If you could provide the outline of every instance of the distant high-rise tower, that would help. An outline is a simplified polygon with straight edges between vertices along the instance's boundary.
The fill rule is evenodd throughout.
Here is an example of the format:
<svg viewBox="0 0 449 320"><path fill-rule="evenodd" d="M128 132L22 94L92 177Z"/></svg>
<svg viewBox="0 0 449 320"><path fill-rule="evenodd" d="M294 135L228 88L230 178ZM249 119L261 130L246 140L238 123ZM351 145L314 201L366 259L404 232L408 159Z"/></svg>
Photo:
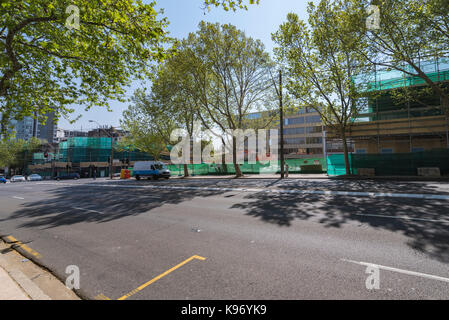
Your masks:
<svg viewBox="0 0 449 320"><path fill-rule="evenodd" d="M54 120L54 114L53 112L46 115L47 117L45 124L40 124L40 119L36 119L30 116L26 117L19 121L15 120L11 121L11 128L10 132L15 131L15 135L16 139L28 140L32 137L38 138L42 140L46 140L47 142L52 143L55 141L57 133L57 126Z"/></svg>

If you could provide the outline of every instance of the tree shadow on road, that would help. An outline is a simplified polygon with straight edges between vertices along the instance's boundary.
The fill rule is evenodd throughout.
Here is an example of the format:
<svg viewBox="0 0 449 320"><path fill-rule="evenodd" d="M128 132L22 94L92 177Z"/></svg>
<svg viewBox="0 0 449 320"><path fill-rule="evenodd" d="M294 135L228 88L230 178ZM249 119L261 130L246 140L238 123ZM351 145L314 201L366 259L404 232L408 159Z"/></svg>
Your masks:
<svg viewBox="0 0 449 320"><path fill-rule="evenodd" d="M180 204L193 198L213 196L224 193L220 191L207 191L197 190L193 192L188 190L174 190L122 188L118 187L86 186L81 185L60 188L49 192L50 196L46 199L26 203L19 209L6 218L0 219L0 223L15 220L19 222L18 228L32 228L36 227L45 229L84 222L99 223L104 223L127 217L140 215L167 204Z"/></svg>
<svg viewBox="0 0 449 320"><path fill-rule="evenodd" d="M247 215L258 218L265 222L275 224L284 227L290 227L295 220L307 220L317 222L328 228L342 228L346 225L354 224L358 225L365 224L377 229L395 232L400 232L408 238L408 245L416 250L440 261L449 262L449 201L400 198L384 198L309 195L300 195L256 193L244 197L247 201L236 204L230 208L244 210ZM376 216L390 216L388 217L378 217Z"/></svg>
<svg viewBox="0 0 449 320"><path fill-rule="evenodd" d="M239 209L248 215L282 227L290 227L294 221L313 221L321 224L327 228L342 228L346 225L355 224L364 224L377 229L403 233L408 239L408 246L443 262L449 262L449 201L381 197L375 198L366 197L324 196L308 194L281 194L260 192L247 194L243 200L231 206L231 209ZM105 187L93 184L62 187L47 192L50 198L26 203L18 210L0 220L0 222L10 222L19 228L50 228L86 222L93 223L104 223L132 216L139 216L167 204L178 205L195 198L207 198L227 193L216 189L212 191L198 189L192 190L171 190L144 188L136 189L118 185ZM288 181L275 184L278 189L293 189L386 192L435 193L434 187L423 184L399 183L395 184L352 182L348 184L322 183L318 181ZM241 187L241 185L225 179L219 183L210 180L200 186L229 187ZM260 181L242 182L245 187L261 187L271 182ZM393 216L402 219L375 217L371 215ZM172 186L178 183L160 182L160 186L168 185ZM145 186L147 182L140 182L138 186Z"/></svg>

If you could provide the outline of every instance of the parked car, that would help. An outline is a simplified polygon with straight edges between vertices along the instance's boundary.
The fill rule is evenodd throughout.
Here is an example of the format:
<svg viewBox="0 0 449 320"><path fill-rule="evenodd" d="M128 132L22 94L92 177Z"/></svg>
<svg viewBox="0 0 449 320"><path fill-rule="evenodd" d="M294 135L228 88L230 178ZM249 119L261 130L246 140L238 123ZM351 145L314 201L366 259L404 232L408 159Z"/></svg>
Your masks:
<svg viewBox="0 0 449 320"><path fill-rule="evenodd" d="M76 180L80 179L80 174L78 173L74 173L62 174L62 173L55 177L56 180L67 180L71 179Z"/></svg>
<svg viewBox="0 0 449 320"><path fill-rule="evenodd" d="M6 178L4 176L0 176L0 183L2 183L6 184L7 182Z"/></svg>
<svg viewBox="0 0 449 320"><path fill-rule="evenodd" d="M32 175L28 176L28 181L41 181L43 180L41 176L38 174L30 174Z"/></svg>
<svg viewBox="0 0 449 320"><path fill-rule="evenodd" d="M169 179L171 175L170 171L165 164L161 162L149 161L142 161L134 163L133 174L137 181L138 180L142 179L140 178L157 179L162 178Z"/></svg>
<svg viewBox="0 0 449 320"><path fill-rule="evenodd" d="M26 182L26 178L24 176L20 175L13 175L15 176L11 177L10 181L13 182Z"/></svg>

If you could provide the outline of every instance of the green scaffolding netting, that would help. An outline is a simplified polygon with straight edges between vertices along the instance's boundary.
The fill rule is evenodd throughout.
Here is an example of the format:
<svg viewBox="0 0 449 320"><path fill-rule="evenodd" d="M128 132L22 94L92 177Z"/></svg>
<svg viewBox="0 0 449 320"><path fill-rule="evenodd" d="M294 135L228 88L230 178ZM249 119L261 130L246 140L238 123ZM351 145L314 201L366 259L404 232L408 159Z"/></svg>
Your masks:
<svg viewBox="0 0 449 320"><path fill-rule="evenodd" d="M326 171L326 162L324 158L309 158L307 159L286 159L285 162L289 167L289 173L321 173ZM188 166L189 174L194 175L230 175L235 174L235 168L233 164L226 164L226 168L221 164L189 164ZM242 173L249 174L280 173L280 161L276 162L272 162L264 164L258 162L255 164L246 163L239 165ZM168 165L172 175L184 175L184 165Z"/></svg>
<svg viewBox="0 0 449 320"><path fill-rule="evenodd" d="M349 154L349 161L352 174L358 174L358 169L365 168L375 168L375 176L416 176L418 172L418 168L433 167L438 167L442 175L449 175L449 149L440 149L424 152L389 154ZM328 175L333 176L344 175L346 174L343 154L332 154L327 157L327 169Z"/></svg>
<svg viewBox="0 0 449 320"><path fill-rule="evenodd" d="M378 91L387 90L410 86L426 85L426 82L421 77L413 76L401 71L382 67L374 71L374 72L362 74L354 77L354 82L361 86L361 90L366 91ZM445 57L437 59L432 59L415 62L426 75L434 82L443 82L449 80L449 59ZM412 74L416 74L416 70L412 69L412 67L408 65L402 65L400 68Z"/></svg>

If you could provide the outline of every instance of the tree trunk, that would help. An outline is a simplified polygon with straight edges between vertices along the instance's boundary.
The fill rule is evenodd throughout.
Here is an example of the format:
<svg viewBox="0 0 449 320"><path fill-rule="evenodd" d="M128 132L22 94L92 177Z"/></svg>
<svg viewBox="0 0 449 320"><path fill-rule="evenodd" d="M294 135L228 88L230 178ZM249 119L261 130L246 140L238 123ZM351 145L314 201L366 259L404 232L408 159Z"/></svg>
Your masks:
<svg viewBox="0 0 449 320"><path fill-rule="evenodd" d="M223 173L227 173L228 172L227 168L226 159L226 150L225 141L222 137L222 163Z"/></svg>
<svg viewBox="0 0 449 320"><path fill-rule="evenodd" d="M228 172L227 167L226 160L226 156L223 152L222 159L222 163L223 173L227 173Z"/></svg>
<svg viewBox="0 0 449 320"><path fill-rule="evenodd" d="M240 168L239 164L237 162L237 141L236 137L233 137L233 163L235 170L236 174L236 178L239 178L243 176L243 175Z"/></svg>
<svg viewBox="0 0 449 320"><path fill-rule="evenodd" d="M344 126L342 129L341 135L342 133L342 137L344 152L344 157L345 165L346 175L351 175L351 170L349 160L349 156L347 142L345 128Z"/></svg>
<svg viewBox="0 0 449 320"><path fill-rule="evenodd" d="M189 173L188 166L187 164L184 164L184 177L189 177Z"/></svg>

